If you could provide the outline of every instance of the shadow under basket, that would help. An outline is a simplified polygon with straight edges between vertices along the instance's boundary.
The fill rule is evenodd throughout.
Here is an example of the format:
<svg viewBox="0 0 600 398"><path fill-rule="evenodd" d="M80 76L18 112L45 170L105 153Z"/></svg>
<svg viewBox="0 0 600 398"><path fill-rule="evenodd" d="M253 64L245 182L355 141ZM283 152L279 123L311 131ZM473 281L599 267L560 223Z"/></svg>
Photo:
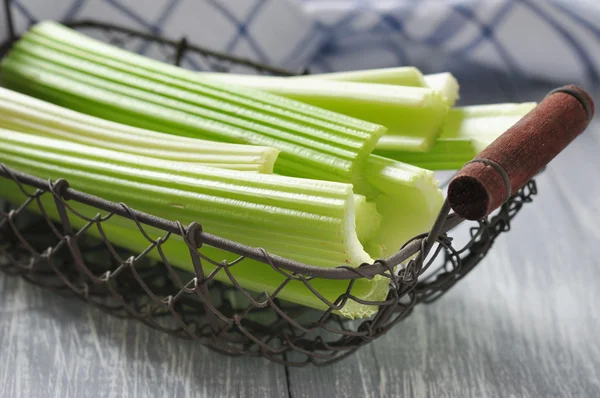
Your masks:
<svg viewBox="0 0 600 398"><path fill-rule="evenodd" d="M450 212L447 203L430 234L416 237L390 258L356 268L341 267L325 269L295 262L212 235L195 223L189 226L136 211L121 203L114 203L71 189L66 180L48 181L0 165L0 179L8 179L18 185L27 198L21 203L0 202L0 270L63 295L74 296L115 316L136 319L154 328L184 339L192 339L223 354L263 357L276 362L298 366L309 364L325 365L348 356L361 346L382 335L411 313L416 304L434 302L467 274L485 257L498 235L509 230L511 221L525 204L537 193L534 181L529 182L492 215L463 228L464 239L452 238L447 234L464 220ZM216 71L248 71L284 75L288 72L195 47L185 40L171 41L111 25L84 21L67 24L122 47L145 42L164 57L163 61L180 64L190 55L204 69ZM389 279L389 292L385 301L365 303L379 308L375 315L365 319L350 320L337 315L335 311L355 299L350 293L353 283L362 278L372 278L377 274ZM281 287L270 293L249 291L238 284L231 272L232 267L245 267L249 259L264 263L283 276ZM144 243L137 253L122 249L102 227L107 220L116 217L127 219L139 230L139 241ZM323 311L287 303L277 298L291 281L302 284L322 302ZM173 240L183 240L187 246L191 273L171 266L166 245ZM345 283L348 289L333 302L326 301L312 286L320 279ZM207 245L235 254L235 261L207 257L202 251ZM98 215L89 219L78 213L69 205L75 202L96 208ZM14 37L1 47L0 57L10 48ZM48 213L60 215L61 223L51 221ZM75 218L85 227L77 229L72 225Z"/></svg>

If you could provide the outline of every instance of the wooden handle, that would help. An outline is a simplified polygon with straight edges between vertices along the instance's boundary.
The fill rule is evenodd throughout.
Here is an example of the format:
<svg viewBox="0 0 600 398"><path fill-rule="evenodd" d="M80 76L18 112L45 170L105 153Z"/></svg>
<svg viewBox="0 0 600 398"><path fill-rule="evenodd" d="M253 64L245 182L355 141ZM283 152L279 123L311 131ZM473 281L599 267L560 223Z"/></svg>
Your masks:
<svg viewBox="0 0 600 398"><path fill-rule="evenodd" d="M594 103L588 93L576 86L570 85L554 90L535 108L491 144L472 161L466 164L452 180L448 188L448 201L455 213L468 220L477 220L483 218L502 205L510 196L521 188L542 169L586 128L594 113Z"/></svg>

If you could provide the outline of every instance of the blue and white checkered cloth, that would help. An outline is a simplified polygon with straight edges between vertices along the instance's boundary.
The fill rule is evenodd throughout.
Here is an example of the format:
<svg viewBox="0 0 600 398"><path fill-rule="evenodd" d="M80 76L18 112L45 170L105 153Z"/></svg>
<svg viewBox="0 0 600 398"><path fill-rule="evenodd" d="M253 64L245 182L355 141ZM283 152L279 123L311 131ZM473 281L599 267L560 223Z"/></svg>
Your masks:
<svg viewBox="0 0 600 398"><path fill-rule="evenodd" d="M327 34L314 61L323 70L331 70L399 65L416 65L431 71L441 70L453 64L478 64L504 72L514 78L542 79L560 82L573 82L595 87L600 86L600 2L576 0L434 0L303 0L303 8Z"/></svg>
<svg viewBox="0 0 600 398"><path fill-rule="evenodd" d="M513 82L535 79L551 80L556 83L572 82L582 84L592 90L600 88L600 2L593 0L285 0L12 0L12 9L18 29L22 31L33 21L43 19L69 20L78 19L93 19L113 22L173 38L185 35L193 43L297 71L309 66L316 71L332 71L414 64L426 72L447 70L464 71L470 68L484 68L504 74ZM141 44L134 50L152 55L153 49ZM192 57L187 60L187 67L199 67ZM5 21L1 10L0 20Z"/></svg>

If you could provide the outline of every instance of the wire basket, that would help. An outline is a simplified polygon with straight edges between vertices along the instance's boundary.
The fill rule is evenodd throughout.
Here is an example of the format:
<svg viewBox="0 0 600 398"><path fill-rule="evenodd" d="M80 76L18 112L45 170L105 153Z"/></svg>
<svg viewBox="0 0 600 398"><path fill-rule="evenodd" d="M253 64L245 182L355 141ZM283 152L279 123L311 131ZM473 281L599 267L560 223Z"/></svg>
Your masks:
<svg viewBox="0 0 600 398"><path fill-rule="evenodd" d="M137 211L122 203L113 203L71 188L66 180L48 181L0 165L0 178L13 181L28 198L22 203L3 203L0 215L0 270L61 294L76 297L115 316L136 319L150 326L180 338L197 340L209 348L228 355L260 356L279 363L300 366L308 364L323 365L342 359L386 332L409 315L417 304L434 302L473 269L486 255L499 235L510 230L512 219L537 192L535 182L531 180L492 215L471 224L468 239L459 246L447 233L464 220L451 212L446 203L430 234L415 237L390 258L356 268L343 266L329 269L315 267L272 255L261 249L249 247L212 235L197 223L185 225ZM190 54L202 58L205 68L223 72L242 67L260 73L285 75L289 72L195 47L184 39L172 41L112 25L87 21L67 24L110 42L125 47L132 40L143 40L160 47L166 61L177 64ZM238 284L230 271L232 267L244 267L246 258L263 262L282 275L286 281L272 293L248 291ZM135 224L147 243L147 249L134 253L123 249L104 232L103 223L114 217L124 218ZM365 302L351 295L352 285L360 278L370 278L380 274L389 279L389 294L382 302ZM291 304L279 299L278 295L291 280L302 282L323 303L324 311ZM189 261L196 273L186 273L172 266L162 249L169 240L183 238L189 249ZM351 300L378 306L378 312L368 319L348 320L333 313ZM347 291L331 303L312 286L317 279L340 280L348 285ZM236 261L225 261L221 258L210 258L203 254L202 246L211 246L236 254ZM91 219L79 214L70 206L74 201L97 209L98 214ZM49 197L62 222L51 221L44 199ZM76 216L86 225L76 231L71 220ZM152 227L163 232L156 240L147 231ZM16 38L13 34L11 39L1 47L1 57ZM222 283L214 279L219 273L226 275L230 283ZM160 253L160 261L151 258L150 252ZM98 238L88 235L94 229ZM212 265L210 273L206 269L207 263Z"/></svg>

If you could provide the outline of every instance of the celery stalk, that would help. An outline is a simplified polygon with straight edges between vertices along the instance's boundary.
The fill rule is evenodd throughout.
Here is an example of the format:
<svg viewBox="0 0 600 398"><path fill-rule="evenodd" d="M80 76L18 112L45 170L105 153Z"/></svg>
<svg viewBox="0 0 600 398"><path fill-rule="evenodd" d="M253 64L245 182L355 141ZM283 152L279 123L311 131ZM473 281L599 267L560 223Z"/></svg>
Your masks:
<svg viewBox="0 0 600 398"><path fill-rule="evenodd" d="M285 280L284 276L273 270L269 265L246 258L242 263L235 265L229 269L236 281L248 291L273 293ZM150 245L132 221L113 217L102 223L102 230L111 243L139 253L144 252ZM326 305L311 292L301 281L291 281L278 293L277 297L294 303L322 310L328 309ZM189 272L194 272L190 258L188 247L182 238L172 235L167 242L161 245L161 250L171 265ZM352 287L351 294L361 300L374 301L384 300L387 294L389 281L382 277L376 277L371 280L363 279L357 280ZM312 286L330 302L335 302L337 298L347 290L349 281L315 279L311 282ZM373 315L377 310L376 306L362 304L349 300L338 313L346 318L361 318ZM13 182L7 179L0 179L0 188L1 196L15 203L22 203L26 198ZM236 260L237 255L203 244L200 253L218 262L225 260L230 262ZM54 220L60 219L52 198L48 193L40 198L45 211ZM99 210L77 203L68 203L74 210L87 217L93 218ZM153 239L165 236L165 232L145 225L144 231ZM87 222L69 212L71 223L76 228L83 228ZM158 261L164 261L161 255L155 247L145 255ZM225 283L232 282L222 269L216 274L215 279ZM207 276L216 268L210 262L202 261L203 269ZM91 227L85 233L100 238L102 237L96 227ZM37 210L37 206L32 206L31 210Z"/></svg>
<svg viewBox="0 0 600 398"><path fill-rule="evenodd" d="M112 149L139 155L208 166L254 172L271 173L279 151L274 148L246 145L215 143L217 142L185 138L132 127L108 121L79 113L6 89L0 88L0 127L36 135L61 138L74 142L92 145L101 148Z"/></svg>
<svg viewBox="0 0 600 398"><path fill-rule="evenodd" d="M373 83L373 91L380 90L380 85L405 86L411 87L430 88L441 93L449 107L454 106L459 97L459 85L454 76L448 72L424 75L416 67L397 67L388 68L319 74L285 77L286 81L303 81L314 80L321 81L325 80L342 82ZM240 84L259 88L263 85L268 88L272 85L268 81L277 81L283 78L264 75L255 75L209 72L198 72L204 76L208 76L221 81L236 84Z"/></svg>
<svg viewBox="0 0 600 398"><path fill-rule="evenodd" d="M390 85L429 88L441 93L449 107L453 107L459 98L459 84L453 75L448 72L424 75L416 67L396 67L390 68L328 73L290 77L287 79L304 80L308 79L344 81L350 82L371 83ZM211 73L225 81L231 76L245 76L219 73ZM259 76L259 78L265 78L265 76Z"/></svg>
<svg viewBox="0 0 600 398"><path fill-rule="evenodd" d="M454 106L459 97L459 86L457 81L451 73L447 72L424 75L415 67L393 67L387 68L318 74L292 77L291 79L305 80L308 79L329 80L368 83L403 86L430 88L442 93L449 107ZM225 74L217 74L226 79Z"/></svg>
<svg viewBox="0 0 600 398"><path fill-rule="evenodd" d="M321 81L325 80L332 81L349 82L368 83L426 88L429 87L426 81L426 77L416 67L392 67L388 68L348 71L284 77L284 79L305 81L317 79ZM270 80L277 77L269 75L254 75L216 72L200 71L200 75L217 79L224 81L233 81L242 78L248 78L251 80Z"/></svg>
<svg viewBox="0 0 600 398"><path fill-rule="evenodd" d="M365 120L385 126L388 131L377 144L377 149L383 144L385 148L400 149L418 151L424 151L430 148L440 131L448 109L443 96L431 88L400 86L383 84L339 81L315 78L311 79L296 79L292 78L218 74L209 74L213 79L240 86L252 88L268 92Z"/></svg>
<svg viewBox="0 0 600 398"><path fill-rule="evenodd" d="M426 153L417 153L397 151L377 151L381 155L432 170L459 169L467 162L473 158L536 106L535 102L514 103L468 106L451 110L442 134L430 151Z"/></svg>

